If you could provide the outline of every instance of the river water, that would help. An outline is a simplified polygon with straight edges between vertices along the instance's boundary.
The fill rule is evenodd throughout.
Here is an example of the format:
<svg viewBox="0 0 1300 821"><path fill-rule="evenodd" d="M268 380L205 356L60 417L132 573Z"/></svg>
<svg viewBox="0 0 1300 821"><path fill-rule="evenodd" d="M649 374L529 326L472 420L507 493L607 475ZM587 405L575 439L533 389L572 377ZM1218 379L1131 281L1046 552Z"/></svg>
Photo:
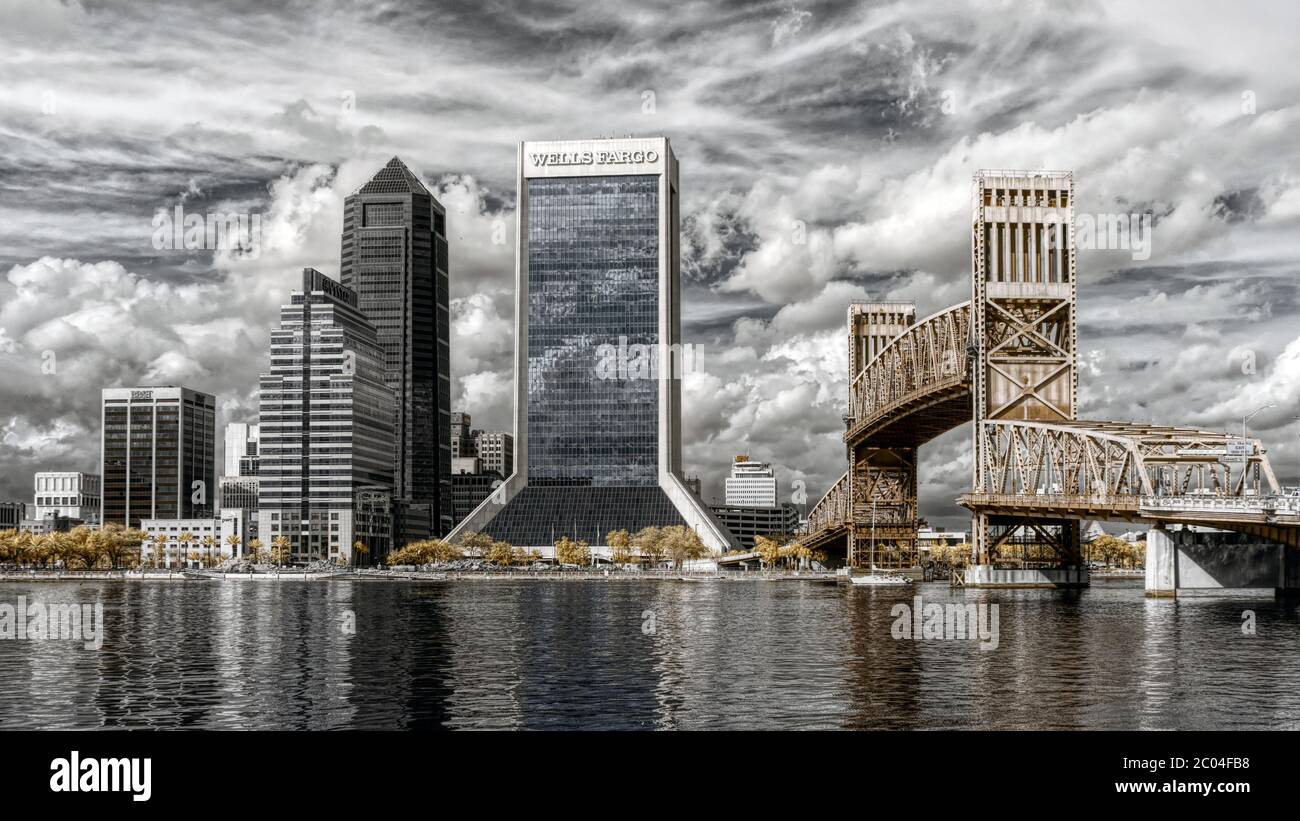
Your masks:
<svg viewBox="0 0 1300 821"><path fill-rule="evenodd" d="M72 602L103 605L103 647L87 649L81 641L0 639L0 728L438 729L443 728L753 729L842 728L1130 729L1300 728L1300 618L1296 605L1253 596L1157 600L1144 598L1140 582L1105 582L1084 591L974 591L927 583L912 589L865 589L812 581L479 581L445 582L0 582L0 604ZM997 604L997 647L983 650L978 640L894 638L899 609L919 593L925 604Z"/></svg>

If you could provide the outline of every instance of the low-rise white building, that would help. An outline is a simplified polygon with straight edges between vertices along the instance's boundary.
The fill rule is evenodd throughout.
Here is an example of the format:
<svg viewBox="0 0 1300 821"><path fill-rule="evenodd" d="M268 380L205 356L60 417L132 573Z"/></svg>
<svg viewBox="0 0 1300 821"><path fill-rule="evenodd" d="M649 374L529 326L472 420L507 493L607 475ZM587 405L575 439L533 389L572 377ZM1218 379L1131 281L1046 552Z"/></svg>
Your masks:
<svg viewBox="0 0 1300 821"><path fill-rule="evenodd" d="M101 482L100 475L73 471L37 472L34 479L34 504L30 517L35 520L63 517L96 525L100 521L101 501Z"/></svg>
<svg viewBox="0 0 1300 821"><path fill-rule="evenodd" d="M147 535L141 545L141 561L145 566L196 567L214 564L237 555L245 555L249 538L249 514L241 508L223 509L219 517L192 519L143 519L140 528ZM231 536L238 537L238 544L230 544ZM189 539L182 539L183 534L189 534ZM191 558L191 554L198 554L198 559Z"/></svg>
<svg viewBox="0 0 1300 821"><path fill-rule="evenodd" d="M917 547L920 552L927 553L935 547L944 546L955 546L968 542L967 533L962 531L948 531L941 528L937 530L922 526L917 532Z"/></svg>

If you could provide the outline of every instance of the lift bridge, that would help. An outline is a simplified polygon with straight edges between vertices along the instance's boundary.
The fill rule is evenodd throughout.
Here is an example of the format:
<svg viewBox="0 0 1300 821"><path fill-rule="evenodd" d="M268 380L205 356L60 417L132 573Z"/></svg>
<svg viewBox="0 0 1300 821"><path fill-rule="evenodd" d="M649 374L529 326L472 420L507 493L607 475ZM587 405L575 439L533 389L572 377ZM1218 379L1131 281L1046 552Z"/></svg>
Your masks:
<svg viewBox="0 0 1300 821"><path fill-rule="evenodd" d="M1259 440L1196 428L1077 419L1077 293L1073 174L1066 172L980 171L974 178L971 231L972 299L917 321L911 302L854 302L848 308L849 392L845 434L849 468L812 509L801 543L831 554L840 553L850 567L910 568L918 563L918 448L956 426L971 424L973 439L971 490L957 500L972 512L972 545L976 566L1003 564L1009 553L1026 566L1078 567L1081 563L1079 522L1084 519L1119 520L1152 524L1183 523L1237 531L1294 547L1300 546L1300 498L1283 496Z"/></svg>

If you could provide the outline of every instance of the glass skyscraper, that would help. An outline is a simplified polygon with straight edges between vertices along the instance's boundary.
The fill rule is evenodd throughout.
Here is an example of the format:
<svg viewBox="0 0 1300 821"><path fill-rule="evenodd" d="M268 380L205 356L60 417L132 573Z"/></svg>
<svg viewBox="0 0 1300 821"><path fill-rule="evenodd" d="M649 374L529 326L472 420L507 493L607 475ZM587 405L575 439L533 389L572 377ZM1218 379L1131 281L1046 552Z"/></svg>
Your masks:
<svg viewBox="0 0 1300 821"><path fill-rule="evenodd" d="M360 310L375 327L383 354L384 378L396 397L394 466L393 473L399 543L445 533L453 526L451 504L449 301L448 248L445 209L410 170L396 157L345 200L340 276L341 283L356 293Z"/></svg>
<svg viewBox="0 0 1300 821"><path fill-rule="evenodd" d="M519 154L519 185L516 335L515 474L452 533L480 531L519 546L548 548L563 535L602 545L609 530L669 525L693 527L709 548L732 547L729 533L683 484L680 472L680 371L669 366L680 362L678 181L676 161L666 138L522 143Z"/></svg>
<svg viewBox="0 0 1300 821"><path fill-rule="evenodd" d="M294 561L332 560L366 565L383 557L390 545L393 477L394 396L384 382L383 352L375 329L359 311L356 293L313 269L304 269L302 290L291 294L291 303L281 306L281 326L271 332L270 371L259 376L260 430L258 501L258 533L269 549L276 536L288 539ZM360 540L367 553L354 557L353 545Z"/></svg>

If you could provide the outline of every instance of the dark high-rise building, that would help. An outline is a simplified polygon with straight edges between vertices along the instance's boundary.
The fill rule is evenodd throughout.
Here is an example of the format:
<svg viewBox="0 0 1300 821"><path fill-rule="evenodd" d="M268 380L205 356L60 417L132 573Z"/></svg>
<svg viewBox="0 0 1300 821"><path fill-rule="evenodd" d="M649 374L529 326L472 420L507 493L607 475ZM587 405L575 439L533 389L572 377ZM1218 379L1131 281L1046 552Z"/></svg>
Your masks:
<svg viewBox="0 0 1300 821"><path fill-rule="evenodd" d="M345 199L340 281L356 293L361 312L375 327L383 354L385 383L393 390L397 401L395 420L394 486L398 543L446 533L452 526L451 492L449 306L448 250L445 208L396 156L368 182Z"/></svg>
<svg viewBox="0 0 1300 821"><path fill-rule="evenodd" d="M477 456L476 445L474 438L475 432L471 430L471 418L469 414L461 412L456 412L451 415L450 443L452 459Z"/></svg>
<svg viewBox="0 0 1300 821"><path fill-rule="evenodd" d="M753 549L756 536L779 537L788 540L792 538L799 525L799 516L797 507L788 502L772 506L743 506L737 505L713 506L712 510L745 550Z"/></svg>
<svg viewBox="0 0 1300 821"><path fill-rule="evenodd" d="M25 502L0 502L0 530L16 530L20 528L23 522L27 518Z"/></svg>
<svg viewBox="0 0 1300 821"><path fill-rule="evenodd" d="M103 524L118 523L137 529L143 519L185 519L211 517L216 507L215 400L212 395L181 387L161 386L102 390L101 494Z"/></svg>
<svg viewBox="0 0 1300 821"><path fill-rule="evenodd" d="M680 393L681 368L678 167L666 138L523 143L519 151L515 430L512 477L500 491L492 494L451 535L477 530L516 545L548 550L556 537L570 536L600 547L610 530L672 525L692 527L708 547L716 551L735 546L735 540L684 483L681 474Z"/></svg>
<svg viewBox="0 0 1300 821"><path fill-rule="evenodd" d="M302 290L291 294L291 303L281 306L281 326L271 332L270 371L259 376L260 427L257 526L259 538L268 544L280 535L289 540L294 561L328 560L361 565L382 559L391 544L393 394L383 381L383 357L373 325L358 311L356 294L315 270L304 269ZM367 547L364 555L353 555L357 541Z"/></svg>

